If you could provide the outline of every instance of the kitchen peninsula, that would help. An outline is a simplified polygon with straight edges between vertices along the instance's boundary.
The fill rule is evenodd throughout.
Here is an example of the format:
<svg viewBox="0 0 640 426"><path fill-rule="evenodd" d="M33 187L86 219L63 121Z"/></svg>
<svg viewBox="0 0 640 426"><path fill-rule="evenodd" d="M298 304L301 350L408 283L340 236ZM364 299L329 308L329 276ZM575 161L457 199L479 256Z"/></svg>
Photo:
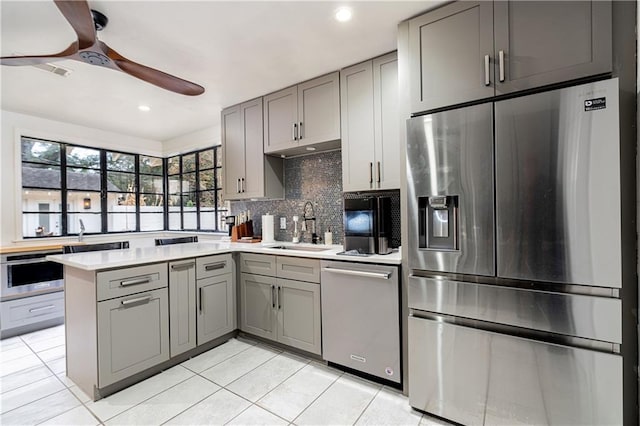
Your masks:
<svg viewBox="0 0 640 426"><path fill-rule="evenodd" d="M401 257L399 253L361 257L339 255L343 246L275 244L270 246L222 242L207 242L47 256L49 260L63 264L65 277L66 357L68 377L95 400L99 399L222 343L237 332L238 326L240 270L236 271L236 259L249 252L255 261L278 259L278 265L284 265L276 276L305 282L304 275L311 269L320 270L320 260L357 262L361 264L400 265ZM311 318L309 327L319 330L319 322ZM314 285L319 296L319 279ZM257 316L271 314L256 311Z"/></svg>

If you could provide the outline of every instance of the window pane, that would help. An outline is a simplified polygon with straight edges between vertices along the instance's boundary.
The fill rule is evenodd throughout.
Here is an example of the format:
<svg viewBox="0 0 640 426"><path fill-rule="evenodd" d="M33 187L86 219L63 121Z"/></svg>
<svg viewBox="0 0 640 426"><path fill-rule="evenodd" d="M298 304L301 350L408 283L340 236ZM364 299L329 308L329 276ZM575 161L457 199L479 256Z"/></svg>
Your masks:
<svg viewBox="0 0 640 426"><path fill-rule="evenodd" d="M140 194L139 205L142 206L156 207L162 210L163 206L164 196L161 194Z"/></svg>
<svg viewBox="0 0 640 426"><path fill-rule="evenodd" d="M197 193L193 192L191 193L187 193L182 195L182 199L183 211L186 211L186 208L193 208L195 212L196 202L196 194Z"/></svg>
<svg viewBox="0 0 640 426"><path fill-rule="evenodd" d="M200 218L200 230L207 230L212 231L216 229L215 227L216 221L216 216L214 210L210 210L205 212L201 211Z"/></svg>
<svg viewBox="0 0 640 426"><path fill-rule="evenodd" d="M196 174L194 173L188 173L181 175L183 176L182 183L182 187L181 192L185 193L188 192L194 191L197 189L196 186Z"/></svg>
<svg viewBox="0 0 640 426"><path fill-rule="evenodd" d="M162 158L146 156L139 156L140 169L140 173L152 174L162 176L163 174L163 165Z"/></svg>
<svg viewBox="0 0 640 426"><path fill-rule="evenodd" d="M208 169L214 167L214 153L213 148L209 150L201 151L199 154L199 166L200 170Z"/></svg>
<svg viewBox="0 0 640 426"><path fill-rule="evenodd" d="M180 185L181 181L179 175L175 175L177 176L169 176L168 181L168 193L171 194L178 194L180 191Z"/></svg>
<svg viewBox="0 0 640 426"><path fill-rule="evenodd" d="M93 190L101 190L101 177L100 170L75 168L68 168L66 173L67 181L67 189Z"/></svg>
<svg viewBox="0 0 640 426"><path fill-rule="evenodd" d="M178 174L180 171L180 159L179 155L174 157L170 157L168 160L168 173L169 175Z"/></svg>
<svg viewBox="0 0 640 426"><path fill-rule="evenodd" d="M127 232L136 230L136 217L135 213L128 213L124 214L120 213L108 213L107 222L108 220L108 232Z"/></svg>
<svg viewBox="0 0 640 426"><path fill-rule="evenodd" d="M187 230L193 230L197 229L197 215L195 211L194 207L192 212L191 209L185 209L184 214L184 229Z"/></svg>
<svg viewBox="0 0 640 426"><path fill-rule="evenodd" d="M223 165L223 161L221 151L219 147L215 149L216 161L216 167L222 167Z"/></svg>
<svg viewBox="0 0 640 426"><path fill-rule="evenodd" d="M100 151L95 149L73 146L67 146L67 164L70 166L77 166L98 169L100 168Z"/></svg>
<svg viewBox="0 0 640 426"><path fill-rule="evenodd" d="M22 210L25 212L61 212L61 191L48 191L28 189L23 189L22 194Z"/></svg>
<svg viewBox="0 0 640 426"><path fill-rule="evenodd" d="M181 201L181 197L177 195L172 195L168 197L169 212L170 211L176 211L175 208L177 208L178 213L180 210Z"/></svg>
<svg viewBox="0 0 640 426"><path fill-rule="evenodd" d="M215 170L216 176L216 188L222 190L222 181L223 183L222 176L222 169L217 169Z"/></svg>
<svg viewBox="0 0 640 426"><path fill-rule="evenodd" d="M147 193L157 193L161 194L163 191L163 178L160 176L140 175L140 192Z"/></svg>
<svg viewBox="0 0 640 426"><path fill-rule="evenodd" d="M148 213L146 208L142 208L140 218L140 231L149 231L164 230L164 217L161 206L159 213Z"/></svg>
<svg viewBox="0 0 640 426"><path fill-rule="evenodd" d="M135 193L107 193L107 204L109 212L136 212L136 197Z"/></svg>
<svg viewBox="0 0 640 426"><path fill-rule="evenodd" d="M130 192L135 191L135 174L118 172L107 172L107 191L115 191Z"/></svg>
<svg viewBox="0 0 640 426"><path fill-rule="evenodd" d="M193 154L183 155L182 157L182 161L183 173L196 171L195 170L195 163L196 155L194 152Z"/></svg>
<svg viewBox="0 0 640 426"><path fill-rule="evenodd" d="M21 145L22 157L22 161L28 161L51 164L60 164L60 144L52 142L47 142L27 139L23 139Z"/></svg>
<svg viewBox="0 0 640 426"><path fill-rule="evenodd" d="M100 213L71 213L67 215L67 234L79 234L80 230L80 224L79 220L82 219L85 227L85 233L98 233L102 232L102 217Z"/></svg>
<svg viewBox="0 0 640 426"><path fill-rule="evenodd" d="M201 191L199 194L199 201L201 209L205 208L212 209L215 207L215 192L213 191Z"/></svg>
<svg viewBox="0 0 640 426"><path fill-rule="evenodd" d="M199 193L200 213L200 229L205 230L215 230L216 223L215 206L215 192L211 191L204 191Z"/></svg>
<svg viewBox="0 0 640 426"><path fill-rule="evenodd" d="M101 198L99 192L79 192L67 191L67 207L69 212L99 213L101 210Z"/></svg>
<svg viewBox="0 0 640 426"><path fill-rule="evenodd" d="M215 189L214 175L214 171L213 169L205 171L201 171L199 174L200 181L199 182L199 189L203 190L208 189Z"/></svg>
<svg viewBox="0 0 640 426"><path fill-rule="evenodd" d="M113 152L107 152L106 156L107 158L107 170L114 170L131 172L135 172L135 155Z"/></svg>
<svg viewBox="0 0 640 426"><path fill-rule="evenodd" d="M60 167L56 166L29 164L22 164L22 187L36 187L61 189L61 178Z"/></svg>
<svg viewBox="0 0 640 426"><path fill-rule="evenodd" d="M171 209L170 212L168 216L169 220L168 230L181 230L181 228L180 213L171 213Z"/></svg>
<svg viewBox="0 0 640 426"><path fill-rule="evenodd" d="M23 213L22 217L23 235L25 237L33 237L56 236L60 235L61 229L61 213Z"/></svg>

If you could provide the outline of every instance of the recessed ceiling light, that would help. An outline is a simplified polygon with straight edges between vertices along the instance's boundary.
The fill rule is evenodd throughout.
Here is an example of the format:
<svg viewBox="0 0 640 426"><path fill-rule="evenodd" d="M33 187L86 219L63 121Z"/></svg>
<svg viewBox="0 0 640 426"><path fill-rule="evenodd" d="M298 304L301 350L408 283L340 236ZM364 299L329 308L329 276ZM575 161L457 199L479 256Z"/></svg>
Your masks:
<svg viewBox="0 0 640 426"><path fill-rule="evenodd" d="M140 111L147 112L151 110L151 107L147 105L139 105L138 108Z"/></svg>
<svg viewBox="0 0 640 426"><path fill-rule="evenodd" d="M351 8L347 7L341 7L335 10L335 19L340 22L346 22L352 19L352 12Z"/></svg>

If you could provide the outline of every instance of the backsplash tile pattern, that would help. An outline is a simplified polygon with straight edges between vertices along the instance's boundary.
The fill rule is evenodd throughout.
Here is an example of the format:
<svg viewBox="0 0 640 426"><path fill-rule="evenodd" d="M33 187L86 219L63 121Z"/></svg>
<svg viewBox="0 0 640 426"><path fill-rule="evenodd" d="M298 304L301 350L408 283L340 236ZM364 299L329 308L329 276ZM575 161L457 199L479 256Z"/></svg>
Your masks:
<svg viewBox="0 0 640 426"><path fill-rule="evenodd" d="M316 233L324 239L324 233L329 227L333 233L333 244L343 244L343 229L342 216L343 208L342 185L342 164L340 151L330 151L287 159L285 161L285 200L251 201L231 201L231 214L236 215L243 211L250 210L254 224L254 234L262 234L261 216L268 213L274 215L275 239L279 241L291 241L293 236L293 215L298 215L301 220L305 203L310 200L314 206L316 221ZM311 222L308 222L308 232L300 234L300 242L311 242ZM280 230L280 217L286 217L287 225L287 230ZM298 228L300 232L301 221Z"/></svg>

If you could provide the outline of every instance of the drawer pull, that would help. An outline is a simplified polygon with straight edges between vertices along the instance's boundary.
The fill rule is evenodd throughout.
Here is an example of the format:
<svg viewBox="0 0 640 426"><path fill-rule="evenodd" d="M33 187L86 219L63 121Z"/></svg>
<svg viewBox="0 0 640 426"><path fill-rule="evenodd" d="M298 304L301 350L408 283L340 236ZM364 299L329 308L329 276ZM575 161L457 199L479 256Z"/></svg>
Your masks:
<svg viewBox="0 0 640 426"><path fill-rule="evenodd" d="M139 304L148 302L151 300L151 296L143 296L145 297L141 297L122 301L121 304L124 306L129 306L135 304Z"/></svg>
<svg viewBox="0 0 640 426"><path fill-rule="evenodd" d="M53 305L42 306L44 307L33 308L29 309L29 313L35 313L43 311L48 310L55 308L55 306Z"/></svg>
<svg viewBox="0 0 640 426"><path fill-rule="evenodd" d="M195 262L188 262L190 263L177 264L171 265L171 269L174 270L178 270L187 269L193 267L195 264Z"/></svg>
<svg viewBox="0 0 640 426"><path fill-rule="evenodd" d="M204 266L205 271L209 271L223 269L226 265L226 261L224 262L220 262L212 264L208 264Z"/></svg>
<svg viewBox="0 0 640 426"><path fill-rule="evenodd" d="M149 283L152 281L151 277L142 277L144 278L139 278L120 282L120 286L126 286L142 284Z"/></svg>
<svg viewBox="0 0 640 426"><path fill-rule="evenodd" d="M338 274L356 276L372 278L379 278L388 280L391 274L391 272L386 273L380 272L359 271L355 270L336 269L336 268L325 267L323 269L324 271Z"/></svg>

